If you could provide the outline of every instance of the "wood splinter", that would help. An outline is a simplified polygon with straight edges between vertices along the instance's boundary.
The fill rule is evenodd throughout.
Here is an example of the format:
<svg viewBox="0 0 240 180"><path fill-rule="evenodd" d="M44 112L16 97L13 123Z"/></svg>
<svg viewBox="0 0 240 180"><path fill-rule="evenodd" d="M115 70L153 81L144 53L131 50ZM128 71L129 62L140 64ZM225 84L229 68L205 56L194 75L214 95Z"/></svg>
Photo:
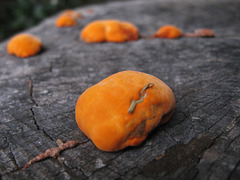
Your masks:
<svg viewBox="0 0 240 180"><path fill-rule="evenodd" d="M61 152L67 149L73 148L82 143L79 141L68 141L65 143L63 143L59 138L56 142L58 145L58 147L51 148L46 150L44 153L40 154L26 163L26 165L21 169L25 169L28 168L28 167L36 162L46 159L50 157L57 159L59 156L60 152Z"/></svg>
<svg viewBox="0 0 240 180"><path fill-rule="evenodd" d="M205 29L194 29L196 30L192 33L185 33L184 36L187 37L215 37L215 36L214 32L210 29L209 29L203 28Z"/></svg>

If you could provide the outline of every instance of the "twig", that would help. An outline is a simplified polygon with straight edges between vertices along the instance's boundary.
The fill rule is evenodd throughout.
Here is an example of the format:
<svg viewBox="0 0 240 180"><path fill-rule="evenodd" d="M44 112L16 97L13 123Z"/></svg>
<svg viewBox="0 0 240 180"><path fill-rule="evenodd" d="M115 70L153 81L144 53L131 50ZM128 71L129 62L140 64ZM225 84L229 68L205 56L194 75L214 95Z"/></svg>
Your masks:
<svg viewBox="0 0 240 180"><path fill-rule="evenodd" d="M58 138L57 143L59 147L57 147L51 148L45 151L44 153L40 154L26 163L26 165L21 169L25 169L27 168L34 163L48 158L50 157L55 158L55 159L59 157L60 152L65 150L68 149L73 148L82 143L79 141L68 141L65 143L64 143L59 139Z"/></svg>
<svg viewBox="0 0 240 180"><path fill-rule="evenodd" d="M210 29L195 29L194 33L186 33L182 36L187 37L215 37L215 36L214 32Z"/></svg>
<svg viewBox="0 0 240 180"><path fill-rule="evenodd" d="M155 158L155 160L159 160L163 158L165 155L166 154L161 154L161 155Z"/></svg>
<svg viewBox="0 0 240 180"><path fill-rule="evenodd" d="M131 114L134 110L137 104L141 103L142 101L143 103L143 99L147 96L147 91L144 95L143 93L145 90L149 88L154 86L154 84L152 83L148 83L148 84L144 86L144 87L140 92L140 99L138 100L132 100L131 103L130 108L129 106L128 113L130 113Z"/></svg>
<svg viewBox="0 0 240 180"><path fill-rule="evenodd" d="M33 88L32 81L33 80L29 79L29 94L31 98L32 96Z"/></svg>

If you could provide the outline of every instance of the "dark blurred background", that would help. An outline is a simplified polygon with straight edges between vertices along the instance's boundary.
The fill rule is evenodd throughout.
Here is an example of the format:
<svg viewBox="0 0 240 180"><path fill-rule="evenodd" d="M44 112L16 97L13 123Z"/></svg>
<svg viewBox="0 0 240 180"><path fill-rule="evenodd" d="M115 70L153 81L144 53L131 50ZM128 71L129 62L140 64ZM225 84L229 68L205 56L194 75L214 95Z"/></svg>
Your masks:
<svg viewBox="0 0 240 180"><path fill-rule="evenodd" d="M0 41L2 41L16 33L37 24L38 23L47 17L52 15L62 10L66 9L75 8L83 5L95 3L101 3L109 1L118 1L116 0L0 0Z"/></svg>

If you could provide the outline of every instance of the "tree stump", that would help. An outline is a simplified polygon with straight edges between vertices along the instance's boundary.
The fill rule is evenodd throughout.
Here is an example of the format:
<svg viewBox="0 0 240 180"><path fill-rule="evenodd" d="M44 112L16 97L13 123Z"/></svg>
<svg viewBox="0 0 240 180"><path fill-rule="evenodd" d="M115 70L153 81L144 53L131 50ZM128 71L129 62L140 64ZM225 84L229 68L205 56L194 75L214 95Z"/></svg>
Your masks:
<svg viewBox="0 0 240 180"><path fill-rule="evenodd" d="M25 31L36 35L42 39L44 50L38 55L22 59L9 55L6 51L7 41L0 43L0 179L7 179L207 179L232 180L240 178L240 75L239 71L240 63L240 41L239 32L240 2L236 0L231 1L223 0L198 1L184 0L178 1L156 0L146 1L129 1L87 6L77 9L85 15L83 19L79 20L77 27L61 28L55 27L56 16L50 17L38 25ZM74 110L77 99L84 90L110 75L123 70L136 70L151 74L162 80L171 87L176 97L176 109L174 115L167 124L159 127L150 135L144 143L137 147L132 147L116 152L105 152L98 150L88 138L77 127ZM110 18L128 21L134 24L139 28L142 38L137 41L122 43L104 43L88 44L82 41L79 37L81 29L88 23L94 20ZM213 38L190 38L184 37L174 40L154 38L143 38L155 33L159 27L166 24L174 24L185 32L192 32L198 28L210 28L217 35ZM74 140L84 142L78 146L61 152L59 160L51 158L35 163L23 170L21 169L29 160L50 148L56 147L57 138L63 141Z"/></svg>

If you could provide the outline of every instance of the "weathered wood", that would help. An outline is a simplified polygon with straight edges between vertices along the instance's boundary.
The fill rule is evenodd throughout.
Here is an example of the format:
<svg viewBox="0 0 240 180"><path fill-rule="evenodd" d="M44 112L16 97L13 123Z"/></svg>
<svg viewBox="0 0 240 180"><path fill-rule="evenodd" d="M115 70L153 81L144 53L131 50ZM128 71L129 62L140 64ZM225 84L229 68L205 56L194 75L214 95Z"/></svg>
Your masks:
<svg viewBox="0 0 240 180"><path fill-rule="evenodd" d="M91 7L93 14L87 15L73 28L58 29L54 26L55 16L46 20L37 26L26 31L39 36L43 41L44 49L39 55L23 59L8 55L5 49L7 42L0 43L0 179L7 179L155 179L239 179L240 175L240 75L239 71L240 63L240 38L239 34L240 20L240 2L236 0L231 1L225 0L196 1L188 0L176 1L160 0L123 2L84 7L78 10L85 12ZM143 144L137 147L128 148L118 152L110 153L100 151L81 133L75 121L75 114L74 110L77 99L84 90L111 74L127 69L136 70L152 74L164 81L173 89L177 101L176 110L171 120L167 124L156 129ZM216 38L181 38L176 40L156 39L147 39L143 38L138 41L120 44L114 43L87 44L79 39L80 30L91 20L113 18L130 21L138 26L143 37L151 35L162 25L173 24L179 27L185 32L192 32L198 28L211 28L216 34ZM84 143L74 148L66 150L60 154L60 160L50 158L34 164L24 170L19 170L29 160L50 148L56 147L57 138L65 142L69 140L77 140Z"/></svg>

